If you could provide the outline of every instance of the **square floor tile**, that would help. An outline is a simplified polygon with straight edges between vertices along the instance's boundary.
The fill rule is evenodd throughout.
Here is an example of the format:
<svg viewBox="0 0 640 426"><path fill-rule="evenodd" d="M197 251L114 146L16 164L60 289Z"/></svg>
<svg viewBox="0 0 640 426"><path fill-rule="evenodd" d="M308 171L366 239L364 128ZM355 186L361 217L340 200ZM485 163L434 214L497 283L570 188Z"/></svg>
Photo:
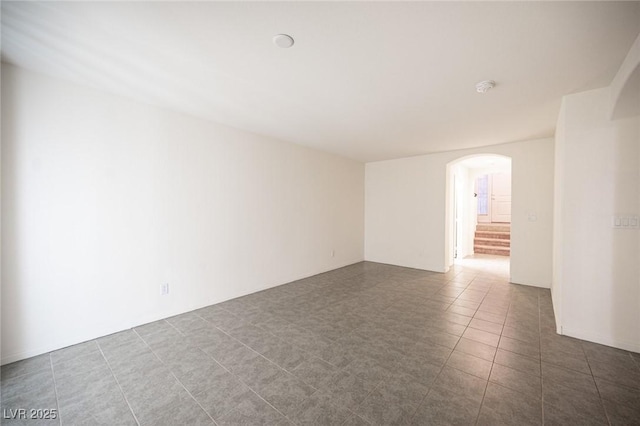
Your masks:
<svg viewBox="0 0 640 426"><path fill-rule="evenodd" d="M491 373L489 381L498 384L511 390L519 392L535 399L540 399L542 391L541 380L539 376L532 375L498 364L494 364Z"/></svg>
<svg viewBox="0 0 640 426"><path fill-rule="evenodd" d="M487 385L487 381L470 374L464 372L450 367L444 367L434 384L434 388L445 389L449 392L469 398L481 401Z"/></svg>
<svg viewBox="0 0 640 426"><path fill-rule="evenodd" d="M461 338L455 349L458 351L466 353L492 362L495 356L496 352L496 348L490 345L475 341L464 338Z"/></svg>
<svg viewBox="0 0 640 426"><path fill-rule="evenodd" d="M351 411L336 403L336 398L326 393L320 392L316 392L300 404L297 410L288 417L296 424L301 425L341 425L347 421L353 414Z"/></svg>
<svg viewBox="0 0 640 426"><path fill-rule="evenodd" d="M492 363L489 361L467 354L463 352L454 350L446 364L449 367L455 368L462 371L473 375L485 380L488 379L491 371Z"/></svg>
<svg viewBox="0 0 640 426"><path fill-rule="evenodd" d="M606 417L601 399L590 390L581 391L563 386L556 383L550 383L543 380L543 395L544 403L552 405L560 411L569 414L567 415L589 417L601 422L606 422Z"/></svg>
<svg viewBox="0 0 640 426"><path fill-rule="evenodd" d="M292 375L287 373L287 374L278 375L269 385L259 392L258 394L283 414L288 415L295 411L299 405L301 403L317 390L314 388Z"/></svg>
<svg viewBox="0 0 640 426"><path fill-rule="evenodd" d="M411 420L410 424L415 425L464 425L474 424L477 418L481 404L481 399L463 396L442 388L434 388L429 393Z"/></svg>
<svg viewBox="0 0 640 426"><path fill-rule="evenodd" d="M247 393L237 406L229 412L216 419L217 425L269 425L277 423L283 420L284 416L257 395L254 393Z"/></svg>
<svg viewBox="0 0 640 426"><path fill-rule="evenodd" d="M542 421L542 417L541 400L537 398L532 398L528 396L508 389L493 383L489 383L481 408L477 424L480 425L540 425Z"/></svg>

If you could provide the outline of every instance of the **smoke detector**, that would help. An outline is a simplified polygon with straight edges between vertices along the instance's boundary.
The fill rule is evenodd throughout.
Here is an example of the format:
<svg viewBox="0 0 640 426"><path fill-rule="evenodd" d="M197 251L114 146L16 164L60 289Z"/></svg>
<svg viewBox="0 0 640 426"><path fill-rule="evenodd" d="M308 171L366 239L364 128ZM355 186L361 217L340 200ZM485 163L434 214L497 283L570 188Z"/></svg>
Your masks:
<svg viewBox="0 0 640 426"><path fill-rule="evenodd" d="M487 80L477 83L475 87L478 93L485 93L489 90L495 87L495 81L491 80Z"/></svg>
<svg viewBox="0 0 640 426"><path fill-rule="evenodd" d="M277 46L281 48L289 48L293 46L294 44L294 40L290 35L284 34L278 34L273 37L273 43Z"/></svg>

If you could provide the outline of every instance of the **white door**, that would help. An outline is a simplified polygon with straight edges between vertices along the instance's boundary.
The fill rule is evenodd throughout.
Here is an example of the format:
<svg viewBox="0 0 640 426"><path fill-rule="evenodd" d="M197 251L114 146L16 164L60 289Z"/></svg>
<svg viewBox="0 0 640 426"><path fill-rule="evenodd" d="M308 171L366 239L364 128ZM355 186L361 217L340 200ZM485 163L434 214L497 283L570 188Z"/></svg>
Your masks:
<svg viewBox="0 0 640 426"><path fill-rule="evenodd" d="M491 175L491 222L511 222L511 177L510 173L497 173Z"/></svg>

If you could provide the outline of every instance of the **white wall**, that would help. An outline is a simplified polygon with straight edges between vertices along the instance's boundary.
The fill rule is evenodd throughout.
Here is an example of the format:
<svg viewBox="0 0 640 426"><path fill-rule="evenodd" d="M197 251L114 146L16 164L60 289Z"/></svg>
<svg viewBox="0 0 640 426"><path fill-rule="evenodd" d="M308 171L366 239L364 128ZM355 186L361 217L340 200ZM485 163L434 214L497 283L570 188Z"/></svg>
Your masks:
<svg viewBox="0 0 640 426"><path fill-rule="evenodd" d="M2 363L20 359L363 260L364 166L360 163L149 106L2 65ZM170 295L160 296L160 284L170 282Z"/></svg>
<svg viewBox="0 0 640 426"><path fill-rule="evenodd" d="M458 258L463 258L469 255L473 254L473 239L469 232L469 223L473 221L472 209L473 193L473 180L470 176L470 169L462 165L458 165L451 168L452 175L450 178L455 180L455 203L457 204L456 219L458 222L458 228L455 245L451 243L451 248L449 256L449 264L453 263L456 245Z"/></svg>
<svg viewBox="0 0 640 426"><path fill-rule="evenodd" d="M564 179L564 171L565 155L564 151L565 129L565 113L564 102L564 98L559 115L556 128L554 150L555 148L554 163L554 213L553 241L552 280L551 293L557 331L558 333L562 334L560 325L562 322L562 306L561 277L563 274L563 245L564 223L563 218L564 198L565 194L563 189Z"/></svg>
<svg viewBox="0 0 640 426"><path fill-rule="evenodd" d="M511 253L511 280L516 283L545 287L550 287L552 270L553 188L553 139L541 139L494 146L489 148L455 151L366 164L365 193L365 259L373 261L441 272L447 271L447 251L446 218L449 213L446 193L447 181L447 164L454 160L476 154L494 154L512 157L512 230ZM528 220L529 213L535 213L538 219L534 222Z"/></svg>
<svg viewBox="0 0 640 426"><path fill-rule="evenodd" d="M612 229L612 216L618 214L640 214L640 116L610 121L610 88L605 88L567 96L563 100L556 138L558 168L563 172L557 175L556 190L557 199L563 201L556 206L556 231L553 294L558 330L563 334L622 348L640 352L640 269L638 259L640 248L639 229Z"/></svg>

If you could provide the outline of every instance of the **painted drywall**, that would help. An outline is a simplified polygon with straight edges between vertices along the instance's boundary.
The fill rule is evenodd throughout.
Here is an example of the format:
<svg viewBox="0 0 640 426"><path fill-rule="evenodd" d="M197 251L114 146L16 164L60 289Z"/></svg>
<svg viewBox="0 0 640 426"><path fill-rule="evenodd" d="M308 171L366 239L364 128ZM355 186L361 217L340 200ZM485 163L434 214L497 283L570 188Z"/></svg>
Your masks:
<svg viewBox="0 0 640 426"><path fill-rule="evenodd" d="M554 184L553 241L552 280L551 293L557 332L562 334L560 325L562 322L562 305L561 278L563 274L563 259L564 255L563 248L564 220L563 222L564 194L564 161L565 163L564 141L566 137L565 124L565 98L563 100L557 123L554 148L555 149L554 162Z"/></svg>
<svg viewBox="0 0 640 426"><path fill-rule="evenodd" d="M496 154L512 157L512 211L511 282L549 288L551 283L552 265L553 194L554 140L549 138L493 146L489 148L455 151L379 162L367 163L365 170L365 256L366 260L441 272L448 270L447 251L447 218L449 214L447 164L459 159L478 154ZM535 215L536 221L528 220Z"/></svg>
<svg viewBox="0 0 640 426"><path fill-rule="evenodd" d="M458 207L455 213L456 219L459 225L458 231L455 236L456 241L455 248L452 243L449 252L449 258L452 260L457 247L457 255L463 258L469 255L473 254L473 241L469 239L470 235L468 227L473 218L473 192L472 179L470 176L471 172L469 168L459 164L451 170L455 184L455 191L452 195L456 198L455 202Z"/></svg>
<svg viewBox="0 0 640 426"><path fill-rule="evenodd" d="M364 206L364 164L227 127L2 65L2 363L13 361L363 260ZM170 295L160 296L161 283L170 283Z"/></svg>
<svg viewBox="0 0 640 426"><path fill-rule="evenodd" d="M553 294L558 331L564 334L608 345L640 352L640 269L638 259L640 240L638 229L613 229L611 218L615 215L640 213L640 116L610 121L610 87L566 96L563 100L556 140L558 168L563 172L556 176L557 199L563 201L556 206L556 231Z"/></svg>

